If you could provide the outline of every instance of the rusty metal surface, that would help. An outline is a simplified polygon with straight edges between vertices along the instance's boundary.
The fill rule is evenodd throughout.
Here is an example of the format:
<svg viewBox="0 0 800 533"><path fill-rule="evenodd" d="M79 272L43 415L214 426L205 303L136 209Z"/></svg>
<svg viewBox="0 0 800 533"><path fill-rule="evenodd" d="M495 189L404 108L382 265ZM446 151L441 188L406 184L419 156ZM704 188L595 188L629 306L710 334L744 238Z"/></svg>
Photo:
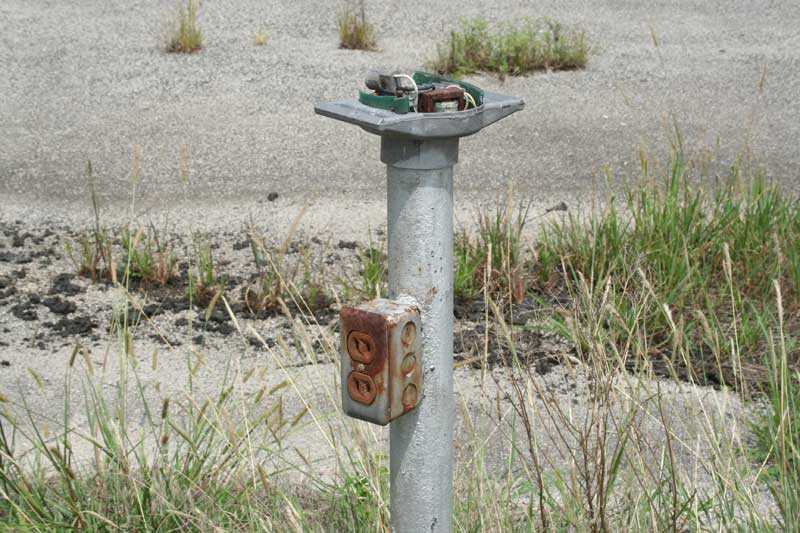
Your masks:
<svg viewBox="0 0 800 533"><path fill-rule="evenodd" d="M418 111L424 113L436 112L435 105L437 102L458 101L458 110L461 111L465 109L466 105L466 101L464 97L464 90L459 87L451 87L449 88L436 89L420 93L418 97Z"/></svg>
<svg viewBox="0 0 800 533"><path fill-rule="evenodd" d="M347 389L351 399L363 404L368 405L372 404L377 395L377 388L375 382L369 375L356 371L351 371L348 376L348 385Z"/></svg>
<svg viewBox="0 0 800 533"><path fill-rule="evenodd" d="M378 299L353 307L343 307L340 312L341 325L342 387L343 410L348 415L382 425L413 409L418 405L422 389L422 373L420 367L420 335L421 325L418 307L414 304L402 303L391 300Z"/></svg>
<svg viewBox="0 0 800 533"><path fill-rule="evenodd" d="M375 356L375 344L370 335L357 331L351 331L347 338L347 352L354 361L365 364L370 364Z"/></svg>

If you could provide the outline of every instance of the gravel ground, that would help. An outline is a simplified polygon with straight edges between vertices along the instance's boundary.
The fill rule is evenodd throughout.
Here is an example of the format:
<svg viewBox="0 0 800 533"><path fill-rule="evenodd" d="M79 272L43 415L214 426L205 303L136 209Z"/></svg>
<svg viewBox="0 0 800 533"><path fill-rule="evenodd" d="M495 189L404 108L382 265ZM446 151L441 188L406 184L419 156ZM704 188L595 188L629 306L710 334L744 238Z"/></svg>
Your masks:
<svg viewBox="0 0 800 533"><path fill-rule="evenodd" d="M474 76L470 80L488 89L525 97L526 110L462 143L455 187L459 218L466 217L476 203L501 193L511 181L521 196L534 196L534 215L562 202L577 212L594 198L606 165L624 174L638 165L638 148L662 156L675 120L687 146L726 166L746 147L766 165L769 174L790 190L800 190L800 99L800 5L795 2L667 1L522 1L460 2L455 10L431 10L428 2L367 2L369 15L379 30L380 52L369 53L337 50L334 2L204 1L200 15L206 49L192 56L168 55L159 49L164 24L174 13L174 2L3 0L0 11L0 222L5 233L0 268L4 294L0 301L0 385L14 402L24 397L37 412L56 412L62 407L61 385L74 340L87 344L97 365L110 353L109 377L114 375L115 338L106 332L116 292L61 277L62 289L49 293L58 275L72 270L61 250L70 230L91 222L85 175L86 160L92 159L107 223L134 217L159 221L168 216L175 229L205 227L220 232L237 228L250 217L277 236L308 205L301 231L326 238L366 240L367 230L385 223L384 171L378 157L378 139L358 129L313 115L312 102L354 95L366 70L376 65L414 71L432 57L437 43L457 18L482 15L496 22L543 14L585 29L594 48L587 70L508 79ZM162 382L166 395L183 387L184 357L194 349L208 354L208 369L196 383L200 395L216 392L222 358L233 349L242 356L243 366L272 366L261 349L212 330L199 342L176 325L184 310L137 329L137 352L144 363L156 349L166 354L157 373L142 372L147 383ZM680 420L690 407L726 405L720 416L734 421L736 435L751 410L723 392L701 389L688 391L666 383L672 416ZM267 319L254 325L269 337L292 329L284 319ZM461 391L477 388L481 373L462 367L456 381ZM133 204L130 181L135 147L141 146L140 177ZM558 366L541 380L581 382ZM180 146L188 153L189 184L180 181ZM585 394L565 389L562 401L580 408ZM303 450L322 450L319 437L301 437ZM254 34L264 27L270 36L267 46L254 46ZM161 331L181 342L170 349L152 331ZM26 232L42 239L39 244L11 242ZM698 428L679 434L688 443L701 438ZM333 369L322 366L315 369L324 380ZM240 237L221 235L228 248ZM44 380L41 392L28 368ZM290 371L302 377L308 366Z"/></svg>
<svg viewBox="0 0 800 533"><path fill-rule="evenodd" d="M159 47L165 22L174 16L175 1L77 2L6 0L0 6L0 182L1 211L9 217L86 219L86 160L92 159L104 198L123 206L130 203L130 178L135 144L142 150L138 213L171 213L175 219L216 226L252 216L279 224L289 224L286 213L306 202L312 206L305 224L364 236L364 226L380 224L384 217L384 171L378 159L378 139L350 126L313 115L312 102L354 95L367 68L378 65L412 71L433 57L437 43L458 17L483 16L497 22L541 14L584 27L595 50L585 71L536 74L504 81L480 76L470 79L490 90L523 96L527 109L463 143L456 181L457 202L463 209L514 182L521 195L532 195L541 208L563 201L572 207L588 200L601 182L603 165L622 170L638 165L638 147L657 154L665 151L673 117L691 150L712 150L717 160L726 165L747 145L767 166L771 175L792 189L798 188L800 120L800 4L795 2L707 0L678 2L625 0L611 4L597 0L459 2L457 10L434 9L416 0L398 3L367 1L368 13L378 28L381 51L373 53L338 50L335 17L338 1L285 2L246 0L205 1L200 16L206 49L192 56L165 54ZM179 146L187 148L190 184L184 188L179 178ZM264 27L270 36L267 46L254 46L254 34ZM279 209L263 201L271 191L281 194Z"/></svg>

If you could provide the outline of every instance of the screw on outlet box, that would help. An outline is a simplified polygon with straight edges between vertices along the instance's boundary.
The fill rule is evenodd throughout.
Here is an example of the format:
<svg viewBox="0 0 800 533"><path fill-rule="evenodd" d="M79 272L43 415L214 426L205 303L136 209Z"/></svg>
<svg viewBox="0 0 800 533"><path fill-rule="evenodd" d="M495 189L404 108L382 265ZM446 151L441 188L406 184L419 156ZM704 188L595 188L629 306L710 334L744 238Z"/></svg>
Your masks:
<svg viewBox="0 0 800 533"><path fill-rule="evenodd" d="M420 355L420 337L417 332L421 329L419 309L414 303L383 299L376 299L354 307L343 307L340 312L341 326L342 385L343 408L347 415L381 425L386 424L416 407L422 390L422 373L418 363Z"/></svg>
<svg viewBox="0 0 800 533"><path fill-rule="evenodd" d="M455 420L453 390L453 167L458 160L459 138L471 135L521 109L524 104L520 98L486 92L472 84L418 71L411 76L399 73L371 75L367 84L368 91L361 91L357 97L316 104L317 114L355 125L381 138L380 158L387 166L387 192L388 294L391 299L404 294L417 300L424 330L417 328L414 334L421 346L413 359L399 361L401 376L405 369L414 368L421 380L424 368L425 390L407 385L399 395L400 407L417 405L394 420L390 427L390 485L391 529L396 533L431 531L442 533L453 531L453 429ZM370 404L351 399L346 376L342 375L345 409L353 409L368 417L375 417L381 397L381 386L370 373L347 366L347 370L361 373L373 380L375 395ZM354 375L352 388L356 396L367 402L372 396L372 383L359 375ZM364 369L371 369L383 355L376 340L374 359ZM343 356L343 368L355 360ZM370 350L363 345L359 355ZM382 420L391 419L384 411Z"/></svg>

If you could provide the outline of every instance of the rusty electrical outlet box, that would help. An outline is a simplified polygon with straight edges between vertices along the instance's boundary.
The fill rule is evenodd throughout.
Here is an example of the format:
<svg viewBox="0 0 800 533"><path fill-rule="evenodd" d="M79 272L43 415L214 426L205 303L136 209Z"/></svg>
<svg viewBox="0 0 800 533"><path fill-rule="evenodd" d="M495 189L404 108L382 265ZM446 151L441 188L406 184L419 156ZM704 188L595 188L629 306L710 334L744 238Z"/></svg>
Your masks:
<svg viewBox="0 0 800 533"><path fill-rule="evenodd" d="M458 111L464 110L466 106L466 102L463 89L459 87L454 86L449 88L435 89L419 93L418 98L418 111L424 113L429 113L438 111L435 104L446 102L456 102Z"/></svg>
<svg viewBox="0 0 800 533"><path fill-rule="evenodd" d="M376 299L354 307L344 307L340 310L341 328L341 357L342 405L347 415L381 425L386 424L417 406L422 394L421 323L418 307L412 303L383 299Z"/></svg>

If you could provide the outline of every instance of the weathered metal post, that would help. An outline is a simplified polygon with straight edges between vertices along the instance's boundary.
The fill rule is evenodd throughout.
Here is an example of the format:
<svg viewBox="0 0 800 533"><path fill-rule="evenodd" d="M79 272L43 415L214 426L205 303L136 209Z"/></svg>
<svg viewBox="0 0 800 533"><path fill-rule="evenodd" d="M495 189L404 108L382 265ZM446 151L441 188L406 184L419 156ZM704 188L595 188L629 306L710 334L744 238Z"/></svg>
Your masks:
<svg viewBox="0 0 800 533"><path fill-rule="evenodd" d="M451 531L452 501L454 401L453 396L453 167L457 160L458 138L439 140L413 140L383 136L381 144L381 159L387 166L388 216L388 253L389 297L411 295L420 305L423 324L422 353L425 392L418 408L393 421L390 427L390 485L391 521L393 532Z"/></svg>
<svg viewBox="0 0 800 533"><path fill-rule="evenodd" d="M395 533L452 532L453 488L453 441L454 411L452 354L453 332L453 167L458 159L459 137L470 135L524 107L520 98L485 93L472 85L424 73L415 73L413 78L403 75L388 75L369 85L376 94L361 93L360 98L319 104L314 109L319 114L361 126L364 130L381 136L381 159L387 166L389 300L376 300L354 308L342 308L342 402L346 414L382 425L390 422L390 481L391 527ZM413 79L411 88L402 85L403 78ZM413 334L421 321L421 340Z"/></svg>

